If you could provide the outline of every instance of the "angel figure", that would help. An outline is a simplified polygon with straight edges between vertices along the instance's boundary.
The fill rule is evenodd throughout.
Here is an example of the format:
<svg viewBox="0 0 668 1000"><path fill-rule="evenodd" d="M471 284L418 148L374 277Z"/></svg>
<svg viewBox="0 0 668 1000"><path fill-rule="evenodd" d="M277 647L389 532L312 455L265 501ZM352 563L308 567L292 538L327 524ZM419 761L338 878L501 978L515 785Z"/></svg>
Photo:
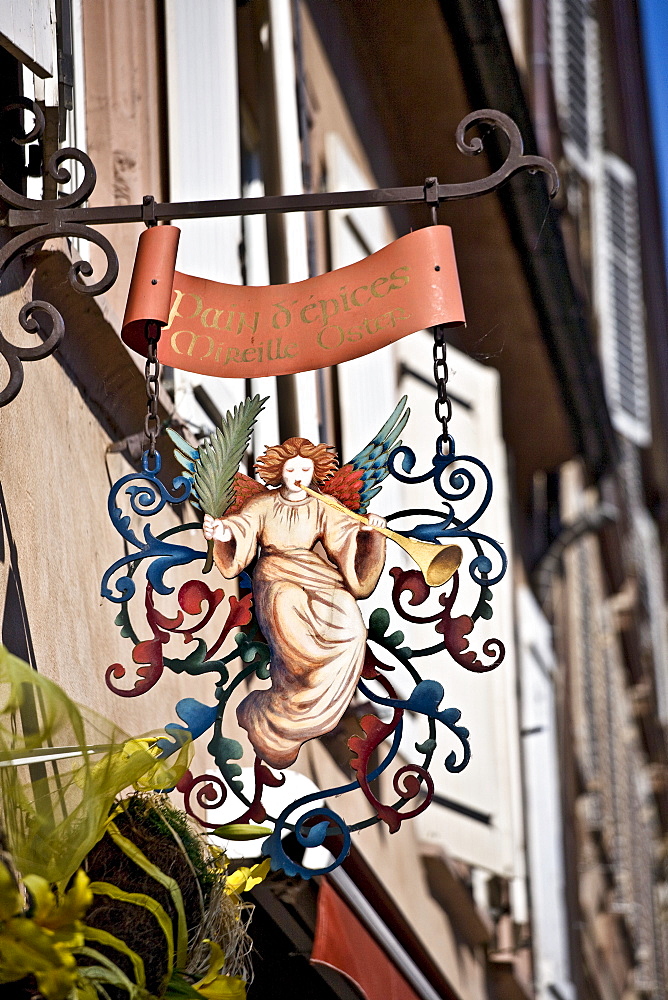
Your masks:
<svg viewBox="0 0 668 1000"><path fill-rule="evenodd" d="M405 396L371 443L350 462L338 469L334 448L296 436L266 450L255 466L266 487L236 471L233 481L234 495L223 516L204 515L203 535L213 544L213 559L224 578L233 579L259 555L253 573L253 599L258 622L270 648L271 688L251 692L240 704L236 714L258 756L274 768L286 768L295 761L303 743L333 730L351 701L363 667L367 632L356 600L370 596L377 584L385 562L385 537L374 529L386 527L384 518L368 513L366 524L359 524L344 509L367 515L367 506L388 474L387 460L409 416ZM201 506L208 511L216 504L202 502L207 485L195 462L194 483ZM318 493L329 494L330 504L318 500ZM226 452L233 450L228 439ZM339 506L331 506L332 496Z"/></svg>

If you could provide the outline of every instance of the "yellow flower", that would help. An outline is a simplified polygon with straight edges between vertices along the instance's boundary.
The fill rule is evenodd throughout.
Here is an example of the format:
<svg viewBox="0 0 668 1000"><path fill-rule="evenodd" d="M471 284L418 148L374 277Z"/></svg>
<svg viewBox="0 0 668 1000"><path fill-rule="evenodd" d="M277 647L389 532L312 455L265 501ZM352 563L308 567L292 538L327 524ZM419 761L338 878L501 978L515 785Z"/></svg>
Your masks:
<svg viewBox="0 0 668 1000"><path fill-rule="evenodd" d="M225 872L229 864L229 860L224 849L209 841L208 846L211 853L213 861L219 872Z"/></svg>
<svg viewBox="0 0 668 1000"><path fill-rule="evenodd" d="M22 911L24 907L23 899L9 870L3 862L0 862L0 921L4 921L9 919Z"/></svg>
<svg viewBox="0 0 668 1000"><path fill-rule="evenodd" d="M84 938L81 918L92 901L88 878L83 871L77 872L72 887L58 900L46 881L39 876L29 875L24 880L32 900L32 911L25 912L22 897L8 868L0 862L0 983L17 981L32 973L35 977L40 991L47 1000L65 1000L76 982L78 974L76 962L72 950L83 946Z"/></svg>
<svg viewBox="0 0 668 1000"><path fill-rule="evenodd" d="M199 985L195 987L200 994L208 1000L246 1000L246 983L241 977L224 975L217 976L211 984L205 986Z"/></svg>
<svg viewBox="0 0 668 1000"><path fill-rule="evenodd" d="M46 881L39 876L27 875L23 880L34 901L34 911L32 916L37 924L54 931L75 926L83 917L93 900L93 894L89 886L89 878L82 869L75 874L71 887L58 902Z"/></svg>
<svg viewBox="0 0 668 1000"><path fill-rule="evenodd" d="M193 988L209 1000L246 1000L246 985L244 980L240 977L224 975L222 971L225 963L225 956L220 946L216 943L209 940L210 950L209 970L202 980L195 984Z"/></svg>
<svg viewBox="0 0 668 1000"><path fill-rule="evenodd" d="M251 868L245 867L240 867L226 877L225 890L228 896L252 889L256 885L263 881L269 872L270 868L270 859L268 858L263 861L255 865Z"/></svg>

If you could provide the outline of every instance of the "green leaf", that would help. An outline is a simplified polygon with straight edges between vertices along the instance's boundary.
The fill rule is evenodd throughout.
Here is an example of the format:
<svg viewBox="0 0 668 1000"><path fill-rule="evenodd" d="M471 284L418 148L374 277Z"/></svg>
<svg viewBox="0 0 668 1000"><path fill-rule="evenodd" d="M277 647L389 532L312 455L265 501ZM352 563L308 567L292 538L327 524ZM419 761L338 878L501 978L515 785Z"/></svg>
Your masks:
<svg viewBox="0 0 668 1000"><path fill-rule="evenodd" d="M373 611L370 617L369 624L369 638L379 641L383 638L390 624L390 616L388 612L385 608L378 608Z"/></svg>
<svg viewBox="0 0 668 1000"><path fill-rule="evenodd" d="M84 946L74 950L74 954L81 955L94 960L98 965L79 966L79 975L84 978L90 980L95 984L105 983L123 989L131 1000L144 996L144 991L139 989L125 974L118 966L95 949Z"/></svg>
<svg viewBox="0 0 668 1000"><path fill-rule="evenodd" d="M114 621L114 624L121 629L121 637L125 638L129 638L136 642L136 637L130 622L129 611L127 603L124 603Z"/></svg>
<svg viewBox="0 0 668 1000"><path fill-rule="evenodd" d="M273 830L270 827L236 823L238 824L227 824L219 827L212 831L213 835L224 839L235 840L251 840L263 836L270 836Z"/></svg>
<svg viewBox="0 0 668 1000"><path fill-rule="evenodd" d="M203 1000L203 994L197 990L178 972L174 971L170 979L164 996L164 1000Z"/></svg>
<svg viewBox="0 0 668 1000"><path fill-rule="evenodd" d="M493 618L493 610L491 604L493 593L490 588L483 586L480 591L480 596L477 604L472 616L474 622L481 617L486 620Z"/></svg>
<svg viewBox="0 0 668 1000"><path fill-rule="evenodd" d="M230 787L243 793L243 784L237 779L242 775L241 767L237 764L229 763L230 760L240 760L243 756L243 749L240 743L233 739L225 737L219 734L214 736L209 743L207 749L212 756L222 775Z"/></svg>
<svg viewBox="0 0 668 1000"><path fill-rule="evenodd" d="M435 739L428 739L420 744L416 743L415 747L418 752L423 754L427 754L435 749L437 744Z"/></svg>
<svg viewBox="0 0 668 1000"><path fill-rule="evenodd" d="M267 644L248 639L246 633L242 632L235 635L235 640L239 648L239 652L244 663L254 664L256 671L256 676L260 679L268 679L270 675L270 650Z"/></svg>
<svg viewBox="0 0 668 1000"><path fill-rule="evenodd" d="M234 479L238 471L240 463L247 449L254 424L268 398L262 399L257 395L252 399L247 399L225 415L222 422L209 439L200 445L198 458L195 463L193 477L198 499L203 510L214 518L222 517L235 500Z"/></svg>
<svg viewBox="0 0 668 1000"><path fill-rule="evenodd" d="M164 658L164 665L177 674L185 672L193 676L211 672L220 672L220 685L225 684L230 677L225 663L221 660L206 660L207 647L203 639L198 638L196 648L184 658Z"/></svg>

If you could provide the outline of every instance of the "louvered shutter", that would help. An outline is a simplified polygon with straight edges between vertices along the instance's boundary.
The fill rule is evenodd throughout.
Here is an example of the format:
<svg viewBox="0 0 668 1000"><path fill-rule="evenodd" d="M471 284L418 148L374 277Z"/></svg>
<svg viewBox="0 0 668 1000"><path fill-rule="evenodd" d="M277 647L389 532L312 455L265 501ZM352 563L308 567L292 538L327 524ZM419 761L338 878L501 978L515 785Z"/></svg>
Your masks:
<svg viewBox="0 0 668 1000"><path fill-rule="evenodd" d="M447 704L457 706L471 735L472 760L460 774L449 773L442 765L432 771L437 800L415 820L419 839L434 846L440 845L448 854L478 868L512 880L512 909L516 924L526 920L524 893L525 866L518 685L519 659L515 653L514 638L517 626L512 588L506 581L513 578L506 455L501 430L499 373L448 346L449 390L453 405L451 428L460 455L477 455L489 469L494 485L493 500L476 527L503 543L510 560L507 577L494 591L492 620L477 620L470 646L488 663L483 651L484 642L498 636L505 644L507 654L501 667L477 678L454 663L446 653L428 659L429 674L447 690ZM431 335L420 332L395 344L402 375L399 392L407 394L412 414L403 438L416 451L415 473L431 467L436 432ZM436 507L431 483L420 486L405 487L399 499L399 509ZM467 569L460 572L457 608L475 607L477 590ZM425 739L424 720L407 712L404 722L407 748ZM397 621L411 648L425 647L428 628ZM388 548L388 566L396 565L395 556ZM392 607L391 595L385 596L387 609ZM430 604L438 606L436 597L429 597ZM401 697L409 697L408 684Z"/></svg>
<svg viewBox="0 0 668 1000"><path fill-rule="evenodd" d="M628 922L630 926L636 961L634 969L634 987L639 994L657 997L661 995L657 989L658 981L656 960L654 924L655 924L653 878L654 861L652 849L652 842L657 833L650 811L651 789L647 775L642 768L640 755L635 747L629 747L629 769L631 773L629 811L632 818L631 834L630 871L631 904Z"/></svg>
<svg viewBox="0 0 668 1000"><path fill-rule="evenodd" d="M638 206L635 174L627 164L613 154L604 153L601 180L598 191L596 219L598 243L597 266L601 348L606 389L613 423L618 431L638 446L646 446L650 439L647 365L638 224Z"/></svg>
<svg viewBox="0 0 668 1000"><path fill-rule="evenodd" d="M550 7L551 48L554 84L561 127L565 137L573 146L582 160L586 161L590 158L592 143L592 131L598 118L596 97L598 90L597 50L595 24L590 15L590 0L552 0Z"/></svg>

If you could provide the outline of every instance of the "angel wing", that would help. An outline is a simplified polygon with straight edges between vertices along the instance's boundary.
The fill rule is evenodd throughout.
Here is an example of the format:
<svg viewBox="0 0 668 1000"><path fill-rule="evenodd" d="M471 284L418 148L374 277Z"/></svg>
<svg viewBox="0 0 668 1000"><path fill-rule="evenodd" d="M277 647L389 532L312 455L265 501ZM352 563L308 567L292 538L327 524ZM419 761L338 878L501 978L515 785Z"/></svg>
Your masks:
<svg viewBox="0 0 668 1000"><path fill-rule="evenodd" d="M349 462L338 469L321 487L323 493L328 493L351 510L366 515L371 499L381 490L381 484L388 474L388 460L391 450L401 444L399 437L407 422L411 410L407 406L407 397L404 395L387 421L369 444Z"/></svg>
<svg viewBox="0 0 668 1000"><path fill-rule="evenodd" d="M239 465L248 446L253 426L267 399L256 396L245 401L226 414L220 427L197 449L188 444L183 437L171 428L167 428L167 432L175 446L175 457L193 484L191 499L194 505L216 518L237 513L252 496L266 492L266 488L239 471Z"/></svg>

